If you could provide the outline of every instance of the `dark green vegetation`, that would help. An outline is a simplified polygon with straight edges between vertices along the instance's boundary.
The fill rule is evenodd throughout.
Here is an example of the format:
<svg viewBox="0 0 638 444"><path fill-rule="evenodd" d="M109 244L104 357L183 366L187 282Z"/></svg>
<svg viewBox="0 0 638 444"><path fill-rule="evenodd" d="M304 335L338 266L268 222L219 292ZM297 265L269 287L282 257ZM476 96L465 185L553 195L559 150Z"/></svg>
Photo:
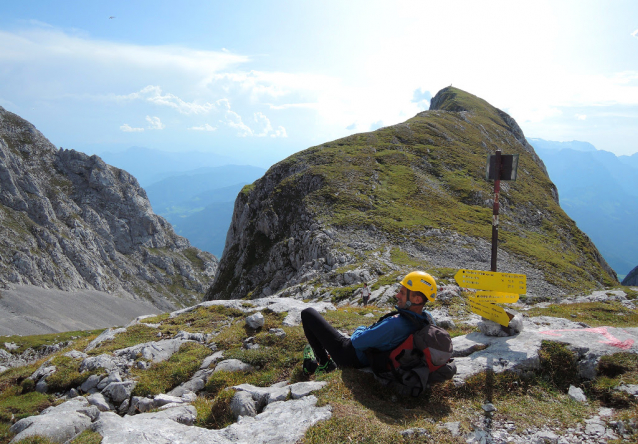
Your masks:
<svg viewBox="0 0 638 444"><path fill-rule="evenodd" d="M207 298L242 297L254 290L255 295L273 279L274 272L258 282L235 275L232 269L244 269L246 277L270 260L269 251L286 251L291 233L281 226L305 225L299 217L307 214L321 226L382 237L382 246L391 248L394 263L410 268L419 267L427 269L432 266L426 258L438 249L463 248L449 243L446 236L457 233L474 240L491 241L493 183L485 180L486 157L500 148L505 154L519 154L518 181L502 184L499 247L542 272L546 281L567 292L582 291L601 285L617 285L616 277L601 264L603 260L593 244L559 206L555 187L514 120L482 99L452 87L442 90L434 110L421 113L403 123L368 133L357 134L304 150L275 165L251 188L245 187L239 197L242 203L255 210L243 234L249 240L247 250L232 247L220 268L220 275L207 294ZM257 220L279 221L280 227L266 234L258 228ZM364 264L372 252L355 251L356 264ZM237 289L238 284L246 287L242 295ZM347 252L346 246L337 243L336 247ZM449 267L463 268L456 263Z"/></svg>
<svg viewBox="0 0 638 444"><path fill-rule="evenodd" d="M566 318L576 322L583 322L593 327L612 325L619 327L632 327L638 325L638 313L634 310L628 309L618 302L598 302L571 304L567 305L555 304L545 308L532 308L527 313L530 317L537 316L548 316Z"/></svg>
<svg viewBox="0 0 638 444"><path fill-rule="evenodd" d="M470 433L473 424L483 419L481 405L488 401L496 405L495 420L515 422L517 432L544 424L566 429L595 415L601 406L614 407L617 417L626 420L638 414L638 402L615 388L621 383L638 384L638 358L635 354L619 353L602 358L598 366L599 377L593 381L583 381L578 378L575 358L572 352L560 343L546 341L539 353L540 369L523 374L507 373L483 373L470 378L465 385L456 388L452 382L435 386L418 398L402 397L382 386L369 374L347 369L312 378L329 381L329 386L316 393L320 404L331 404L334 417L308 430L303 443L337 443L350 442L389 443L409 441L397 433L408 428L425 428L431 437L412 439L408 442L424 442L456 443L460 441L438 426L443 422L460 421L462 433ZM219 372L212 375L194 403L198 413L196 425L216 429L226 427L234 421L230 411L230 402L234 391L227 388L244 383L266 386L285 380L296 382L305 380L301 370L302 350L306 342L301 327L282 327L283 315L264 310L265 326L255 331L246 326L244 311L216 306L199 308L172 318L166 313L144 321L160 324L158 329L136 324L88 353L98 355L145 342L158 340L158 332L166 339L181 331L214 334L213 341L224 354L224 358L236 358L252 365L254 370L237 373ZM98 332L83 334L76 333L73 344L49 358L59 370L47 380L51 389L46 395L34 392L33 381L27 379L44 360L25 367L11 369L0 374L0 444L7 444L11 438L8 430L12 422L37 413L58 402L56 394L78 385L88 377L90 373L77 373L81 361L63 357L63 353L70 349L83 350ZM213 353L209 347L194 342L186 344L167 361L153 364L145 372L134 367L131 372L138 381L135 395L150 395L166 392L190 378L205 357ZM360 325L369 325L388 310L373 306L363 307L345 306L325 314L326 319L339 330L351 333ZM573 303L569 312L580 316L575 320L591 323L597 318L611 326L637 326L636 311L626 311L624 316L598 315L611 306L618 313L620 308L612 304L593 306ZM468 312L465 295L444 302L438 301L427 308L434 309L445 304L456 321ZM589 401L588 405L570 401L566 393L570 383L584 389ZM86 431L74 444L99 444L101 436ZM460 327L449 332L454 336L475 330L457 322ZM245 350L242 343L249 337L262 348ZM41 344L47 342L41 337L23 337L26 344ZM270 328L283 328L287 335L282 338L269 333ZM46 439L34 438L25 442L51 444ZM558 306L551 306L537 314L549 314ZM387 274L388 284L396 281L397 277ZM375 317L364 317L372 312Z"/></svg>

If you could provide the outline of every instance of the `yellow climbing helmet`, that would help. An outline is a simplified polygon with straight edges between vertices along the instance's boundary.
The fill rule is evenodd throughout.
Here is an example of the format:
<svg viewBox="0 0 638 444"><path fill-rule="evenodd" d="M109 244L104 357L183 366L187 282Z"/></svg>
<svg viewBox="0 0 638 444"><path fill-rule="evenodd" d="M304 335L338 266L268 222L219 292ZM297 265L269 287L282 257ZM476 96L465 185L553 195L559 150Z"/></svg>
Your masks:
<svg viewBox="0 0 638 444"><path fill-rule="evenodd" d="M437 285L435 279L429 274L422 271L413 271L406 275L401 282L401 284L411 291L417 291L423 293L429 301L434 302L436 298L437 290Z"/></svg>

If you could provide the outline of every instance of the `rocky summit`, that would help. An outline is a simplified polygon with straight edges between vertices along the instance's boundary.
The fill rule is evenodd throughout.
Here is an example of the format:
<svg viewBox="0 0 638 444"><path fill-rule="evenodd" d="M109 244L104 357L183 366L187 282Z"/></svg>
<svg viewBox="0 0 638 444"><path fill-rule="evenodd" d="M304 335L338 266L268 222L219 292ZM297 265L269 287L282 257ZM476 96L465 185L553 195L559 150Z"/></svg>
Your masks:
<svg viewBox="0 0 638 444"><path fill-rule="evenodd" d="M487 157L499 148L505 154L519 154L517 181L501 182L498 271L527 274L528 296L553 296L617 285L617 277L590 240L560 208L558 193L545 168L513 118L478 97L451 86L441 91L432 99L430 109L401 124L351 136L307 149L272 166L262 178L244 188L236 199L234 213L216 279L206 294L206 300L268 296L273 294L310 298L336 298L351 293L364 281L394 282L408 268L425 268L444 284L460 268L490 270L493 184L485 179Z"/></svg>
<svg viewBox="0 0 638 444"><path fill-rule="evenodd" d="M177 236L168 222L153 213L145 192L134 177L124 171L108 165L98 157L71 150L57 149L30 123L0 106L0 285L18 284L65 290L89 289L146 299L162 310L198 303L217 269L217 259L210 254L191 247L187 239Z"/></svg>

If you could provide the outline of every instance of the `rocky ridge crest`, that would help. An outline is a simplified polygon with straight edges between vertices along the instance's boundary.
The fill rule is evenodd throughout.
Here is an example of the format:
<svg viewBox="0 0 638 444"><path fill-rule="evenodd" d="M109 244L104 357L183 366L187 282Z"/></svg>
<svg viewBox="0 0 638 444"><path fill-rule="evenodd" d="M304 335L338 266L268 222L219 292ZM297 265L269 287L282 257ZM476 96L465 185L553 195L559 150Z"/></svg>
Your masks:
<svg viewBox="0 0 638 444"><path fill-rule="evenodd" d="M92 289L134 297L145 297L164 310L198 302L217 269L217 259L210 254L191 247L187 239L177 236L168 222L153 213L145 192L134 177L124 171L108 165L97 156L90 156L74 150L57 149L32 124L0 107L0 245L0 284L22 284L66 290Z"/></svg>

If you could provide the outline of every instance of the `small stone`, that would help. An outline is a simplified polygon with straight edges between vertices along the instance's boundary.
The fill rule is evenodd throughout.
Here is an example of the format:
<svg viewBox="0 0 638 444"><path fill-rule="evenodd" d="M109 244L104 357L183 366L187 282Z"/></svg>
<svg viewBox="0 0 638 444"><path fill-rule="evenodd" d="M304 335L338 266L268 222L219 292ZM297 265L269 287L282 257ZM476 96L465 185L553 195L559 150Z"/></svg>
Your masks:
<svg viewBox="0 0 638 444"><path fill-rule="evenodd" d="M482 404L482 409L486 412L493 412L497 410L493 404L491 403L487 403L483 405Z"/></svg>
<svg viewBox="0 0 638 444"><path fill-rule="evenodd" d="M263 327L263 326L265 322L264 316L260 313L262 312L258 312L246 318L246 323L249 327L253 329L257 329Z"/></svg>
<svg viewBox="0 0 638 444"><path fill-rule="evenodd" d="M68 397L72 399L78 397L79 395L78 391L74 388L73 388L69 390Z"/></svg>
<svg viewBox="0 0 638 444"><path fill-rule="evenodd" d="M582 389L579 388L572 385L570 385L568 392L568 396L575 401L580 402L587 402L587 399Z"/></svg>
<svg viewBox="0 0 638 444"><path fill-rule="evenodd" d="M90 392L88 391L98 386L100 379L98 375L92 374L84 381L80 387L80 390L85 393Z"/></svg>
<svg viewBox="0 0 638 444"><path fill-rule="evenodd" d="M452 436L456 437L460 435L460 422L458 421L456 422L452 422L444 423L443 426L445 428L451 432Z"/></svg>
<svg viewBox="0 0 638 444"><path fill-rule="evenodd" d="M286 336L286 334L284 330L280 328L271 328L270 330L269 328L269 333L281 338L282 338Z"/></svg>
<svg viewBox="0 0 638 444"><path fill-rule="evenodd" d="M252 366L239 360L235 359L229 359L221 362L214 368L214 373L221 371L233 372L246 371L250 371L254 368Z"/></svg>

